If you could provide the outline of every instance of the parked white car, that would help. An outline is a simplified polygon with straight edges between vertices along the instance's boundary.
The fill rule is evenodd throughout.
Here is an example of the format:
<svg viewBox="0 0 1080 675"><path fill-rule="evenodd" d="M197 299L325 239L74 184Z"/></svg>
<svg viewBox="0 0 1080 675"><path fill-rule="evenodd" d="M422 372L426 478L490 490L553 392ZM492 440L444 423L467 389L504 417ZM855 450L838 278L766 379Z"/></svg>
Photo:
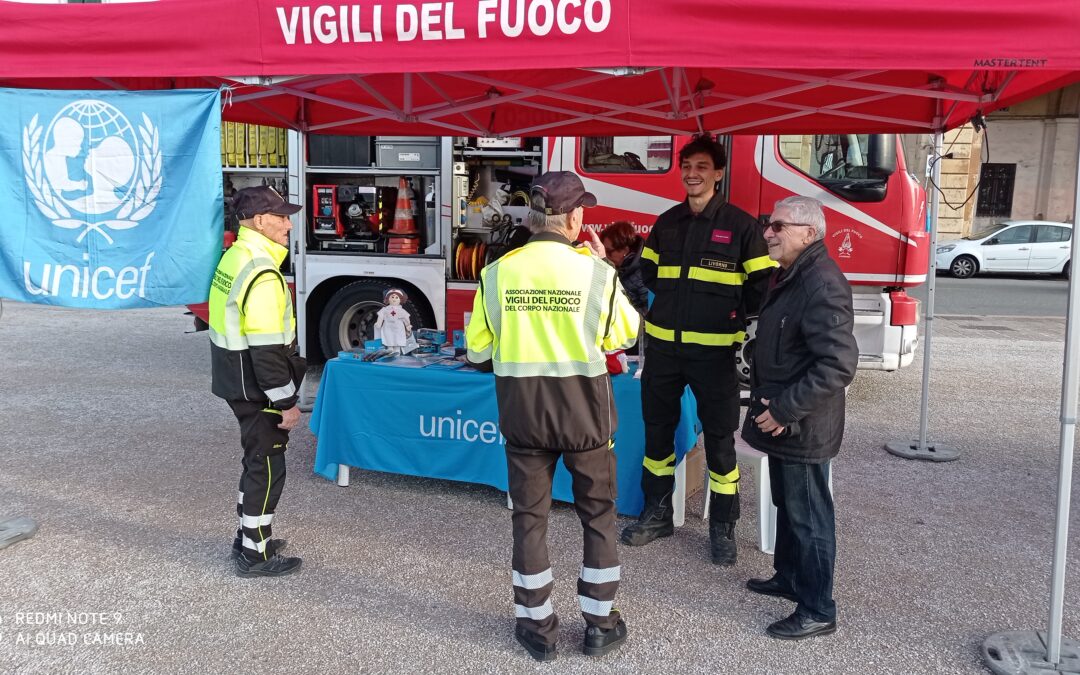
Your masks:
<svg viewBox="0 0 1080 675"><path fill-rule="evenodd" d="M991 230L963 239L941 243L936 250L936 263L939 270L946 270L955 278L967 278L981 272L1029 273L1038 274L1062 274L1068 277L1070 270L1070 245L1072 226L1066 222L1026 221L1006 221L996 224Z"/></svg>

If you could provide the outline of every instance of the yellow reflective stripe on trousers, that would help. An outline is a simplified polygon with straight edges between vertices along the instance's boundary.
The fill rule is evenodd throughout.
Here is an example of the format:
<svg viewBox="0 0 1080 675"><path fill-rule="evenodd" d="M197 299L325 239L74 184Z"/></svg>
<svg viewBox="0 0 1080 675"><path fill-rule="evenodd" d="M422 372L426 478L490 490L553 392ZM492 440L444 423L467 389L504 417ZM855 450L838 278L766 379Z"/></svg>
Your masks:
<svg viewBox="0 0 1080 675"><path fill-rule="evenodd" d="M272 476L272 470L269 456L266 457L267 473L267 487L261 514L260 517L265 516L271 487L273 479ZM263 536L261 524L257 529L260 539L259 545L260 545L264 560L268 559L265 548L270 538Z"/></svg>
<svg viewBox="0 0 1080 675"><path fill-rule="evenodd" d="M658 339L673 342L675 338L675 334L674 330L666 329L658 326L647 321L645 321L645 333Z"/></svg>
<svg viewBox="0 0 1080 675"><path fill-rule="evenodd" d="M663 476L674 475L675 471L675 465L676 455L674 453L661 460L656 460L645 457L643 460L643 467L652 474L658 476Z"/></svg>
<svg viewBox="0 0 1080 675"><path fill-rule="evenodd" d="M727 474L722 475L711 471L709 473L710 481L709 485L711 491L718 494L731 495L737 494L738 490L739 471L737 467Z"/></svg>
<svg viewBox="0 0 1080 675"><path fill-rule="evenodd" d="M728 272L715 270L699 267L691 267L688 274L688 278L711 283L715 283L734 286L742 286L746 278L746 274L735 272Z"/></svg>
<svg viewBox="0 0 1080 675"><path fill-rule="evenodd" d="M648 247L643 247L640 254L640 258L644 260L648 260L655 264L659 265L659 254L655 251Z"/></svg>
<svg viewBox="0 0 1080 675"><path fill-rule="evenodd" d="M746 337L746 333L742 331L734 333L704 333L688 331L681 332L681 339L682 343L691 344L698 344L708 346L731 346L735 344L742 343Z"/></svg>
<svg viewBox="0 0 1080 675"><path fill-rule="evenodd" d="M759 270L778 267L778 263L766 255L747 260L742 263L744 269L747 274L751 274Z"/></svg>

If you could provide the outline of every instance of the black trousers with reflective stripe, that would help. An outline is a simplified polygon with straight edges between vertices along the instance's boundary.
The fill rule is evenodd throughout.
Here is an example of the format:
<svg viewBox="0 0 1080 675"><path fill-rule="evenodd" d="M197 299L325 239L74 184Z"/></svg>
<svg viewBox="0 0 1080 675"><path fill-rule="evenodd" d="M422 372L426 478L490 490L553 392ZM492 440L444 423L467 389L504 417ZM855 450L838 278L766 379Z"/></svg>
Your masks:
<svg viewBox="0 0 1080 675"><path fill-rule="evenodd" d="M242 553L251 560L267 559L273 553L265 548L270 539L272 527L271 521L284 486L286 475L285 453L290 432L277 427L282 418L278 412L265 412L263 404L243 401L228 401L239 423L241 434L241 443L244 453L239 489L243 499L237 503L238 514L242 522L246 516L250 525L242 525L238 534L243 538Z"/></svg>
<svg viewBox="0 0 1080 675"><path fill-rule="evenodd" d="M560 455L571 476L576 510L583 527L583 567L608 570L618 566L615 499L617 494L615 454L609 447L573 452L507 447L509 493L513 503L513 546L512 569L520 575L539 575L550 569L547 545L547 532L553 475ZM554 644L558 630L558 616L554 612L540 620L518 617L517 623L548 644ZM541 607L549 601L554 581L535 588L513 587L515 605L531 608ZM613 602L619 580L588 584L579 577L577 585L579 595L602 602ZM603 616L582 612L586 622L606 630L615 626L619 616L613 613Z"/></svg>
<svg viewBox="0 0 1080 675"><path fill-rule="evenodd" d="M642 406L646 442L645 457L655 465L660 462L666 464L660 475L651 471L647 462L642 473L642 489L646 497L658 500L674 488L674 472L665 469L674 467L674 460L664 462L674 454L674 439L681 412L680 402L685 388L689 386L696 400L698 417L702 426L707 465L710 472L725 476L737 467L733 436L739 422L739 396L734 349L718 348L715 356L707 359L684 359L656 348L654 338L646 347L644 371L641 378ZM712 493L709 517L724 522L735 522L740 516L740 507L736 481L734 494Z"/></svg>

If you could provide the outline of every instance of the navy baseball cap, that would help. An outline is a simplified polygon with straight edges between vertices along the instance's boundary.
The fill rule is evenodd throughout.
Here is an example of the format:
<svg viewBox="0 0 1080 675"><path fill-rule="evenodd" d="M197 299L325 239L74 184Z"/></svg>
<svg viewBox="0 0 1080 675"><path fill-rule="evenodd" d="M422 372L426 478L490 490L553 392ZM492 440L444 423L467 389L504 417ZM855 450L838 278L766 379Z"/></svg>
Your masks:
<svg viewBox="0 0 1080 675"><path fill-rule="evenodd" d="M300 211L302 207L288 202L272 188L267 186L259 186L239 189L232 198L232 207L234 212L239 220L248 220L259 214L271 214L283 216L290 216Z"/></svg>
<svg viewBox="0 0 1080 675"><path fill-rule="evenodd" d="M586 191L580 178L574 173L566 171L555 171L542 174L534 180L530 188L530 204L532 209L550 215L554 215L570 213L579 206L592 207L598 204L595 195Z"/></svg>

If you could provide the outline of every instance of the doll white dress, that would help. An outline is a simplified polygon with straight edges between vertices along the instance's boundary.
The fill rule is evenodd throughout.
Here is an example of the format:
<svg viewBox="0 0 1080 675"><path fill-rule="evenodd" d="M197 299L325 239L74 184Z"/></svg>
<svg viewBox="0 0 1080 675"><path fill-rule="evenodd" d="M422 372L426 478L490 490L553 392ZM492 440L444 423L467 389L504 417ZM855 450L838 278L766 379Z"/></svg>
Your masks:
<svg viewBox="0 0 1080 675"><path fill-rule="evenodd" d="M376 327L380 328L383 347L405 347L407 343L407 336L411 330L410 315L401 305L388 305L381 308L377 313Z"/></svg>

